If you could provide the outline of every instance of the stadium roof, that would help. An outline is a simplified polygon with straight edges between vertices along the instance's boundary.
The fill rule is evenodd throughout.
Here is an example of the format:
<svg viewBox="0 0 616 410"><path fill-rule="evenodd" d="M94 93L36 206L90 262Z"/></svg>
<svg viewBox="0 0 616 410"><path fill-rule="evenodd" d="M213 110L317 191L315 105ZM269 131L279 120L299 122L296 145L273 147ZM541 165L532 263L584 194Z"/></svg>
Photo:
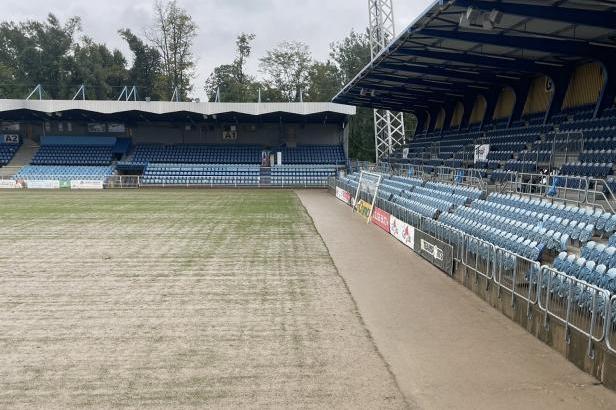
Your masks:
<svg viewBox="0 0 616 410"><path fill-rule="evenodd" d="M553 79L572 67L588 61L616 64L616 1L552 0L540 1L518 0L439 0L434 3L393 41L332 100L339 103L411 112L421 110L507 86L512 86L520 80L543 74Z"/></svg>
<svg viewBox="0 0 616 410"><path fill-rule="evenodd" d="M258 120L301 119L319 121L326 119L334 121L343 120L348 116L356 114L356 108L352 106L330 103L208 103L174 102L116 101L70 100L24 100L0 99L0 120L28 120L33 119L44 120L54 116L63 119L91 120L180 121L201 121L215 118L221 120Z"/></svg>

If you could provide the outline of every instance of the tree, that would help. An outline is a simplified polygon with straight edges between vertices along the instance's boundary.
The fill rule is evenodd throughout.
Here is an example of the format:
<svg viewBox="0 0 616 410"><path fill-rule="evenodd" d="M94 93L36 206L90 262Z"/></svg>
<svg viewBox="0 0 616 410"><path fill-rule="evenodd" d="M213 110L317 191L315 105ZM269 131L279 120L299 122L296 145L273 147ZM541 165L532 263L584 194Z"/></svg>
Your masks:
<svg viewBox="0 0 616 410"><path fill-rule="evenodd" d="M349 83L371 60L369 37L367 33L357 33L353 31L343 40L330 45L330 57L339 70L339 73L342 85ZM358 108L356 115L351 118L349 126L349 157L360 160L373 161L376 154L374 134L374 125L373 110L365 108Z"/></svg>
<svg viewBox="0 0 616 410"><path fill-rule="evenodd" d="M250 57L252 50L251 42L257 37L253 34L240 33L236 41L236 58L233 65L235 69L237 81L239 88L238 92L239 92L240 101L243 101L246 95L250 83L255 81L245 73L245 67L247 59Z"/></svg>
<svg viewBox="0 0 616 410"><path fill-rule="evenodd" d="M197 35L197 26L190 15L183 9L178 6L176 1L156 0L154 7L155 15L155 22L148 32L147 37L161 54L162 69L167 87L170 93L176 86L179 91L181 98L186 98L188 93L192 90L191 80L194 74L193 69L195 64L192 50L193 42Z"/></svg>
<svg viewBox="0 0 616 410"><path fill-rule="evenodd" d="M255 39L255 35L251 34L241 33L236 40L236 55L233 63L221 65L215 68L206 81L205 86L206 93L210 96L214 96L220 89L220 96L222 101L239 102L256 101L258 91L260 86L254 78L246 73L246 63L251 54L252 50L251 42Z"/></svg>
<svg viewBox="0 0 616 410"><path fill-rule="evenodd" d="M71 59L71 84L86 84L86 95L88 98L105 99L116 98L119 86L126 83L128 75L126 68L126 60L120 51L116 50L110 50L103 44L96 43L88 37L84 37L80 43L75 45L73 55Z"/></svg>
<svg viewBox="0 0 616 410"><path fill-rule="evenodd" d="M364 33L358 33L352 30L349 35L341 41L330 44L330 57L340 70L342 83L347 84L371 61L371 56L369 38L367 31Z"/></svg>
<svg viewBox="0 0 616 410"><path fill-rule="evenodd" d="M304 100L316 102L329 101L334 97L341 88L343 84L341 80L341 73L337 66L330 61L325 62L327 63L317 62L313 63L309 70L309 85Z"/></svg>
<svg viewBox="0 0 616 410"><path fill-rule="evenodd" d="M273 89L277 90L281 97L287 101L294 101L298 99L299 92L304 91L308 88L309 80L309 72L312 61L311 53L307 45L302 42L281 42L276 48L267 52L265 57L260 59L260 71L266 76L265 83Z"/></svg>
<svg viewBox="0 0 616 410"><path fill-rule="evenodd" d="M45 21L28 21L20 23L10 22L0 23L0 72L4 79L24 86L21 90L8 94L12 97L23 98L24 89L32 89L37 84L44 84L46 90L50 97L55 98L63 97L71 87L68 81L71 76L70 68L71 64L71 53L74 43L74 36L80 29L80 19L76 17L70 18L63 25L53 14L49 14Z"/></svg>
<svg viewBox="0 0 616 410"><path fill-rule="evenodd" d="M133 62L132 66L128 72L128 78L129 84L137 85L139 92L142 97L150 97L155 100L161 99L166 94L164 90L164 81L161 70L161 56L158 50L146 44L129 29L119 30L120 36L126 41L133 55Z"/></svg>

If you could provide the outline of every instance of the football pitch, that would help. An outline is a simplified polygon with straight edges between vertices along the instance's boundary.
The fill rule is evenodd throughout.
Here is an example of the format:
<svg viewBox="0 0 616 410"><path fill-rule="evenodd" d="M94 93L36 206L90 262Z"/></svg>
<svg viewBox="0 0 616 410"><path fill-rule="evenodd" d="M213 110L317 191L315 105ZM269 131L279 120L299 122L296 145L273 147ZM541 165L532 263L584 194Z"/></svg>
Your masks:
<svg viewBox="0 0 616 410"><path fill-rule="evenodd" d="M81 408L85 407L232 408L278 407L305 408L400 408L406 406L394 380L374 346L353 301L309 215L294 191L220 190L138 190L132 191L76 192L49 191L0 192L0 408Z"/></svg>

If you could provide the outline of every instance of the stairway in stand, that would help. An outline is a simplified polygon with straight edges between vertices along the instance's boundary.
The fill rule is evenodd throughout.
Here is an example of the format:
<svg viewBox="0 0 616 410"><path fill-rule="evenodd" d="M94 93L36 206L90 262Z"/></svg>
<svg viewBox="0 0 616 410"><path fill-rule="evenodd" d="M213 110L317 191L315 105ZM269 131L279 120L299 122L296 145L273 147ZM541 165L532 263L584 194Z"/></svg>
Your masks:
<svg viewBox="0 0 616 410"><path fill-rule="evenodd" d="M271 183L271 168L267 167L261 167L260 170L260 184L263 185L270 185Z"/></svg>
<svg viewBox="0 0 616 410"><path fill-rule="evenodd" d="M39 149L39 145L33 141L29 139L25 139L19 149L15 154L10 162L4 167L0 167L0 177L6 178L15 176L23 166L30 164L34 156Z"/></svg>

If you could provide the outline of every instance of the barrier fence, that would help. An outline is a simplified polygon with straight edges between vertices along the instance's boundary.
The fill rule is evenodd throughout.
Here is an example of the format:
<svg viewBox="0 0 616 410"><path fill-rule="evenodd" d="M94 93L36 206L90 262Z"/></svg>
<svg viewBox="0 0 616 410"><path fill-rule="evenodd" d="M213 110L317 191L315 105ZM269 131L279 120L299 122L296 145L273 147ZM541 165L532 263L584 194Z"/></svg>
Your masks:
<svg viewBox="0 0 616 410"><path fill-rule="evenodd" d="M616 295L613 295L609 302L608 313L608 318L606 326L606 342L608 349L614 353L616 353Z"/></svg>
<svg viewBox="0 0 616 410"><path fill-rule="evenodd" d="M222 181L207 183L195 183L191 182L181 183L158 183L144 182L143 176L121 175L116 175L105 177L93 177L92 175L74 176L63 177L59 176L52 178L48 176L30 176L20 179L5 177L0 177L0 188L9 189L20 189L24 188L37 189L122 189L149 188L325 188L329 185L326 177L298 182L272 182L250 181L243 177L227 177Z"/></svg>
<svg viewBox="0 0 616 410"><path fill-rule="evenodd" d="M374 207L411 226L416 230L415 241L423 234L451 247L451 257L454 266L451 272L435 263L435 265L450 274L461 271L466 275L470 273L486 281L486 288L492 285L497 287L499 298L505 290L510 296L510 304L514 309L517 303L524 303L529 318L535 305L543 313L543 323L547 330L550 320L555 320L564 325L566 341L569 342L571 329L588 338L587 353L590 358L594 357L593 343L600 343L604 341L609 352L616 353L616 295L612 296L605 290L529 259L444 224L435 219L428 218L388 200L377 197ZM328 190L341 199L357 197L369 202L373 199L368 192L360 192L357 196L356 188L342 181L331 178Z"/></svg>
<svg viewBox="0 0 616 410"><path fill-rule="evenodd" d="M591 357L593 356L592 341L601 342L606 335L609 312L610 294L604 290L546 266L541 269L539 281L538 304L544 312L544 326L548 327L550 318L557 320L565 326L567 339L570 339L570 330L574 329L588 338L587 354Z"/></svg>

